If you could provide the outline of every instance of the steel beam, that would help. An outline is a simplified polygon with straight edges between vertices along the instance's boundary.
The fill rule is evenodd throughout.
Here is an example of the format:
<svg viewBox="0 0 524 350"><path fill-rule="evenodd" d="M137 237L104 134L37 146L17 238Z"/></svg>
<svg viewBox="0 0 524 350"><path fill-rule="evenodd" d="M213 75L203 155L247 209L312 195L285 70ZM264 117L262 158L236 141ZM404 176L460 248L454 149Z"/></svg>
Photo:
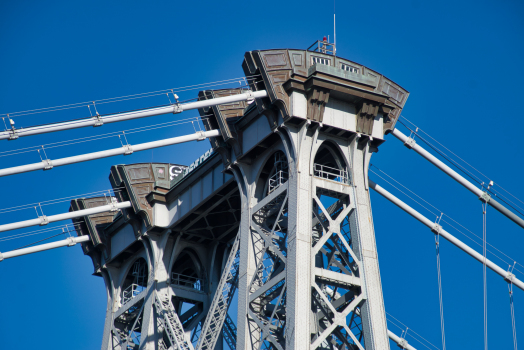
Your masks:
<svg viewBox="0 0 524 350"><path fill-rule="evenodd" d="M370 180L369 181L370 188L371 188L418 220L425 225L430 228L432 232L441 236L474 258L481 263L485 262L487 267L504 278L506 281L510 282L524 291L524 283L518 279L511 273L503 269L488 259L484 259L483 255L479 253L452 235L446 231L439 225L428 219L405 203L387 191L377 184Z"/></svg>
<svg viewBox="0 0 524 350"><path fill-rule="evenodd" d="M260 98L267 97L267 92L263 90L254 92L250 91L240 94L201 101L192 102L180 104L175 104L165 107L153 108L136 111L98 116L86 119L74 120L65 122L42 125L28 128L7 130L0 132L0 140L5 139L13 140L20 137L66 130L86 127L91 126L100 126L106 123L111 123L134 119L173 113L180 113L184 111L243 101L247 101Z"/></svg>
<svg viewBox="0 0 524 350"><path fill-rule="evenodd" d="M54 242L26 248L22 249L15 250L3 253L0 253L0 262L6 259L38 252L48 250L65 246L73 246L77 243L85 242L90 240L90 236L82 236L78 237L70 237L64 240Z"/></svg>
<svg viewBox="0 0 524 350"><path fill-rule="evenodd" d="M210 137L215 137L221 135L219 130L204 131L206 132L201 131L194 134L187 135L161 140L134 145L132 146L128 144L122 147L108 150L69 157L54 160L46 159L41 162L3 169L0 170L0 177L43 169L44 170L49 170L54 167L99 159L119 155L128 155L136 151L141 151L161 147L197 140L200 141Z"/></svg>
<svg viewBox="0 0 524 350"><path fill-rule="evenodd" d="M112 211L116 211L120 209L130 208L132 205L130 201L119 203L114 203L107 205L65 213L49 216L41 216L36 219L27 220L4 225L0 225L0 232L1 232L38 225L42 226L52 222L61 221L95 214Z"/></svg>
<svg viewBox="0 0 524 350"><path fill-rule="evenodd" d="M416 144L415 140L407 136L397 129L394 129L391 134L405 144L410 149L412 149L429 161L473 193L481 200L487 203L498 211L523 228L524 228L524 220L505 207L500 203L494 199L487 193L478 188L444 163L420 146Z"/></svg>

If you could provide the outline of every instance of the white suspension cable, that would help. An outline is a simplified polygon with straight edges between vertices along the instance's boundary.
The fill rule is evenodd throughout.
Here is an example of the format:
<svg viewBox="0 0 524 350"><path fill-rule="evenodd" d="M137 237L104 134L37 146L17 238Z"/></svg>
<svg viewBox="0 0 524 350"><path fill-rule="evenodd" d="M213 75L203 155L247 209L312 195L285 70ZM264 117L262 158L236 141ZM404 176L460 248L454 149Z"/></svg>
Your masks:
<svg viewBox="0 0 524 350"><path fill-rule="evenodd" d="M524 217L524 208L515 203L510 199L494 188L495 183L468 163L437 141L432 137L417 127L414 130L406 125L401 121L398 122L410 131L412 135L416 135L420 139L433 150L455 166L466 175L476 182L484 189L488 183L486 191L498 198ZM476 176L464 166L463 166L457 161L453 159L443 151L420 135L419 131L421 131L427 135L442 147L452 154L461 161L476 171L484 177L484 181ZM505 192L518 201L524 204L524 202L497 184L496 186L501 188Z"/></svg>
<svg viewBox="0 0 524 350"><path fill-rule="evenodd" d="M423 346L428 349L432 350L437 349L435 350L440 350L440 348L436 346L425 338L413 330L414 329L409 328L409 329L410 331L409 336ZM408 329L408 327L403 323L386 311L386 317L387 321L402 331Z"/></svg>
<svg viewBox="0 0 524 350"><path fill-rule="evenodd" d="M487 203L482 203L483 215L483 291L484 323L484 349L488 350L488 326L487 321L488 323L487 308L487 272L486 268L487 258L486 256L487 252L486 241L487 243Z"/></svg>
<svg viewBox="0 0 524 350"><path fill-rule="evenodd" d="M484 177L484 181L473 175L470 171L470 175L474 177L481 182L490 183L491 178L481 172L463 159L449 149L433 137L402 115L401 118L405 120L412 125L416 130L415 132L419 138L423 138L417 133L420 131L426 135L439 145L457 158L479 174ZM498 183L494 183L494 186L498 187L516 200L523 204L524 204L524 201L523 201L505 189ZM495 188L491 188L491 191L498 192ZM519 209L524 210L523 208L519 207ZM463 166L463 170L467 171L466 170ZM498 196L501 196L500 192Z"/></svg>
<svg viewBox="0 0 524 350"><path fill-rule="evenodd" d="M9 236L1 237L0 238L0 242L10 241L11 240L24 238L35 235L48 232L55 231L59 229L67 228L67 230L69 226L73 226L73 228L74 228L84 222L85 221L81 220L76 223L61 225L48 228L39 230L22 233Z"/></svg>
<svg viewBox="0 0 524 350"><path fill-rule="evenodd" d="M40 149L49 149L77 144L105 139L113 137L118 137L124 134L131 134L149 131L164 128L186 124L194 122L196 118L202 118L200 117L193 117L180 120L146 126L125 130L90 136L46 144L11 150L0 152L0 157L10 156L25 153L34 152ZM207 117L203 116L202 119L207 120Z"/></svg>
<svg viewBox="0 0 524 350"><path fill-rule="evenodd" d="M405 203L374 182L369 179L369 186L374 190L418 220L432 230L432 232L439 232L440 235L453 244L481 263L484 261L484 257L476 251L446 231L439 225L428 219ZM512 279L514 284L520 289L524 290L524 282L516 278L514 275L503 269L488 259L485 259L487 267L504 278L506 281Z"/></svg>
<svg viewBox="0 0 524 350"><path fill-rule="evenodd" d="M79 243L90 241L90 237L86 235L87 236L74 237L70 237L64 240L59 241L40 245L32 247L20 249L2 253L0 251L0 261L10 258L16 257L33 253L52 249L65 246L73 246Z"/></svg>
<svg viewBox="0 0 524 350"><path fill-rule="evenodd" d="M372 168L368 169L374 174L397 190L410 199L435 216L438 217L440 212L441 218L440 220L446 223L451 227L469 239L480 247L483 247L482 241L482 237L478 235L452 218L410 189L388 174L371 163L370 166L375 168L390 179L433 208L438 212L434 212L423 205L400 189L376 172ZM505 256L508 260L502 258L496 254L491 250L487 249L493 256L505 263L514 262L524 268L524 266L513 259L490 243L486 242L487 246L488 245L501 254ZM452 223L445 219L446 216L451 221L461 227L480 240L480 243L453 225ZM522 270L515 268L515 270L524 275Z"/></svg>
<svg viewBox="0 0 524 350"><path fill-rule="evenodd" d="M103 116L97 116L90 118L43 125L20 129L15 129L14 127L10 130L0 132L0 140L5 139L13 140L21 137L72 129L93 126L100 126L106 123L111 123L172 113L176 114L184 111L214 106L224 104L246 101L249 103L255 99L267 97L267 92L264 90L260 91L250 91L229 96L181 104L179 103L172 105L122 113L111 114Z"/></svg>
<svg viewBox="0 0 524 350"><path fill-rule="evenodd" d="M41 160L43 162L2 169L0 169L0 177L43 169L44 170L49 170L55 167L109 157L119 155L128 155L140 151L161 147L187 142L192 141L203 140L207 138L219 136L220 134L220 130L210 130L212 131L199 132L189 135L182 136L134 145L127 144L120 148L112 149L75 156L53 160L47 159Z"/></svg>
<svg viewBox="0 0 524 350"><path fill-rule="evenodd" d="M415 348L409 344L408 343L405 339L398 336L388 329L387 331L388 337L396 343L400 348L408 350L416 350L416 348Z"/></svg>
<svg viewBox="0 0 524 350"><path fill-rule="evenodd" d="M255 76L233 78L224 80L181 87L175 88L171 88L149 92L134 94L123 96L89 101L63 105L15 112L6 113L0 114L0 116L8 116L12 118L27 115L69 109L84 107L89 104L95 103L100 104L110 103L124 101L133 98L139 98L162 95L171 92L181 92L215 86L235 83L242 80L247 82L256 79L261 75L253 75Z"/></svg>
<svg viewBox="0 0 524 350"><path fill-rule="evenodd" d="M127 201L126 202L118 203L114 202L108 205L100 206L88 209L79 210L71 212L49 216L44 215L40 216L36 219L27 220L13 223L9 224L0 225L0 232L8 231L26 227L41 225L40 226L46 225L52 222L67 220L79 217L101 213L105 212L118 211L118 210L132 207L131 202Z"/></svg>
<svg viewBox="0 0 524 350"><path fill-rule="evenodd" d="M491 197L490 197L488 193L479 189L474 185L441 161L423 148L416 144L415 140L405 135L397 129L394 129L391 134L397 138L409 148L414 150L459 183L475 194L480 200L484 201L521 227L524 228L524 220Z"/></svg>
<svg viewBox="0 0 524 350"><path fill-rule="evenodd" d="M119 187L121 188L102 190L83 194L64 197L61 198L48 200L35 203L27 204L5 208L0 209L0 214L2 214L16 211L30 209L36 206L40 207L50 205L66 202L72 199L90 196L105 195L106 193L111 196L123 190L126 187Z"/></svg>

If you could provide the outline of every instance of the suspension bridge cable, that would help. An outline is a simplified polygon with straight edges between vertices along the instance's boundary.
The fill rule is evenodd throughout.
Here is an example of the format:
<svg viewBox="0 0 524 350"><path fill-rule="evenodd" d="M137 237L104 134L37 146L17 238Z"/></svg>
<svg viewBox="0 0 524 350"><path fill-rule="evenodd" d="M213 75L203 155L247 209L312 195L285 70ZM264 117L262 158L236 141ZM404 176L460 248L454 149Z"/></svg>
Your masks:
<svg viewBox="0 0 524 350"><path fill-rule="evenodd" d="M35 203L27 204L6 208L0 209L0 214L16 211L34 208L36 206L43 206L55 204L65 202L71 199L80 198L88 196L98 195L102 195L106 193L111 194L111 193L115 194L121 191L125 188L124 186L113 189L101 190L97 191L78 195L75 195L54 199L39 202Z"/></svg>
<svg viewBox="0 0 524 350"><path fill-rule="evenodd" d="M412 122L402 115L401 118L405 120L415 127L415 128L423 133L433 140L435 142L466 164L471 168L475 170L476 172L484 177L486 183L489 183L490 179L489 177L481 172L463 159L449 149L429 134L420 128ZM504 188L499 184L498 183L494 183L494 185L498 187L512 197L523 204L524 204L524 201L515 196Z"/></svg>
<svg viewBox="0 0 524 350"><path fill-rule="evenodd" d="M413 127L415 127L417 133L419 131L423 133L433 140L435 142L459 159L473 169L478 173L485 177L485 179L488 179L487 183L488 181L489 183L489 177L488 177L475 168L473 166L457 155L441 143L426 132L422 129L409 120L404 116L403 115L400 117L410 123ZM480 181L482 181L483 180L476 178Z"/></svg>
<svg viewBox="0 0 524 350"><path fill-rule="evenodd" d="M484 349L488 350L488 328L487 321L488 323L487 308L487 271L486 260L487 248L486 244L487 238L487 203L483 201L482 205L483 213L483 287L484 301L483 299L484 305Z"/></svg>
<svg viewBox="0 0 524 350"><path fill-rule="evenodd" d="M61 233L54 235L38 241L31 243L27 245L22 246L18 248L12 250L17 250L25 248L33 245L50 239L64 234L67 232L63 231ZM69 232L71 231L66 231Z"/></svg>
<svg viewBox="0 0 524 350"><path fill-rule="evenodd" d="M435 235L436 253L437 266L438 280L439 298L440 320L441 329L442 349L446 350L445 333L445 328L444 315L443 306L442 283L441 275L440 252L440 244L439 240L440 236L440 231Z"/></svg>
<svg viewBox="0 0 524 350"><path fill-rule="evenodd" d="M448 215L441 211L430 203L417 194L395 179L377 167L372 164L369 165L375 168L395 182L420 199L438 211L436 213L420 203L412 197L397 187L372 169L370 171L410 199L429 212L437 217L440 215L445 216L449 219L469 232L480 240L482 240L482 238L452 218ZM456 227L444 218L440 219L447 223L451 227L469 239L473 242L481 247L483 246L482 243L479 243L474 239ZM515 260L488 242L487 244L491 247L498 252L503 255L511 261L515 261ZM505 263L509 262L496 254L492 251L488 249L487 251L500 260ZM524 275L524 271L519 269L515 268L515 270ZM517 265L524 267L521 263L516 262Z"/></svg>
<svg viewBox="0 0 524 350"><path fill-rule="evenodd" d="M514 311L513 292L513 285L511 281L508 284L509 297L510 301L511 320L512 324L512 332L513 338L514 350L518 350L517 343L517 335L516 330L515 315Z"/></svg>
<svg viewBox="0 0 524 350"><path fill-rule="evenodd" d="M452 159L443 152L426 140L420 135L418 134L416 129L414 130L406 125L401 121L399 119L399 123L408 129L412 133L416 135L419 139L438 154L445 159L473 181L477 183L480 186L484 188L486 183L474 175L465 168ZM487 191L498 198L509 206L519 214L524 216L524 209L510 200L500 193L496 193L496 191L492 188L488 188ZM510 193L506 190L503 190L515 198L515 196ZM522 202L518 197L517 200Z"/></svg>
<svg viewBox="0 0 524 350"><path fill-rule="evenodd" d="M482 241L482 237L476 234L472 231L449 216L417 194L404 185L394 178L373 164L370 164L370 166L375 168L390 179L433 208L439 213L446 217ZM370 170L393 187L434 215L438 216L439 215L428 209L424 206L419 203L411 197L385 179L379 175L371 169ZM444 218L440 220L445 222L453 228L467 237L481 247L482 245L455 227L448 221ZM515 261L515 260L488 242L487 244L510 260L511 261ZM508 262L494 254L491 250L487 250L502 261L508 264ZM524 265L517 262L515 263L524 268ZM519 272L524 274L524 272L517 269Z"/></svg>
<svg viewBox="0 0 524 350"><path fill-rule="evenodd" d="M386 315L387 320L397 327L402 331L404 331L409 328L411 332L409 333L410 337L428 349L432 350L435 349L440 350L440 348L436 346L416 332L412 329L408 327L403 323L386 311ZM416 337L410 334L414 333L417 337ZM396 322L403 326L403 327L399 326ZM395 320L397 322L392 321L391 319Z"/></svg>
<svg viewBox="0 0 524 350"><path fill-rule="evenodd" d="M243 77L233 78L212 82L198 84L174 88L170 88L166 89L149 92L134 94L123 96L89 101L50 107L7 113L1 113L0 116L18 117L19 116L34 114L49 112L59 110L70 109L84 107L88 104L96 103L100 104L118 102L129 99L131 97L140 98L145 97L149 97L150 94L162 95L167 92L181 92L204 88L204 87L229 84L235 83L241 80L247 81L252 80L256 80L258 75L254 75L249 77Z"/></svg>
<svg viewBox="0 0 524 350"><path fill-rule="evenodd" d="M61 131L94 126L101 126L107 123L112 123L174 113L177 114L186 111L224 104L229 104L244 101L250 103L255 99L263 98L267 97L267 90L261 90L257 91L245 90L241 85L239 93L233 93L226 96L222 96L208 99L203 96L195 99L189 99L185 101L180 101L176 98L176 104L171 104L155 107L123 112L100 115L97 111L96 116L91 115L90 117L46 124L17 129L13 125L12 129L0 131L0 139L6 139L13 140L22 137L36 135L45 133ZM238 92L239 89L233 89L234 92ZM233 90L229 89L230 93Z"/></svg>
<svg viewBox="0 0 524 350"><path fill-rule="evenodd" d="M19 239L39 234L57 230L60 229L67 228L70 224L74 227L79 225L85 221L81 220L76 223L61 225L44 229L33 231L22 233L4 237L0 237L0 243L3 242L12 240L17 239Z"/></svg>
<svg viewBox="0 0 524 350"><path fill-rule="evenodd" d="M206 115L201 117L193 117L180 120L140 127L131 129L112 132L104 134L84 137L71 140L60 141L47 144L28 147L12 150L0 152L0 157L10 156L20 154L33 152L44 149L48 149L72 145L87 142L96 141L113 137L118 137L124 134L131 134L148 131L180 125L192 123L201 119L207 120L210 115Z"/></svg>

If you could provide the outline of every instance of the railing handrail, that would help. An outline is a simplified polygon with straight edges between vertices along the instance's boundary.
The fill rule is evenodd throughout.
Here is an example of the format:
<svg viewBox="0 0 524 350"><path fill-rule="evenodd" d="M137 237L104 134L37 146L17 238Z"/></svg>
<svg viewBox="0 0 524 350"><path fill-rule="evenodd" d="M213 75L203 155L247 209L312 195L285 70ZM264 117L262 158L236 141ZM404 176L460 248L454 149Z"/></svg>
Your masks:
<svg viewBox="0 0 524 350"><path fill-rule="evenodd" d="M335 177L335 179L331 179L329 180L337 181L337 178L340 178L341 181L338 181L344 183L349 184L349 178L348 174L349 174L347 170L330 167L329 166L317 163L314 163L314 175L321 178L324 178L329 177L324 175L330 175Z"/></svg>
<svg viewBox="0 0 524 350"><path fill-rule="evenodd" d="M146 287L135 283L132 283L132 284L122 291L122 296L123 302L124 304L138 295L146 289ZM135 294L136 290L137 291L139 292ZM139 291L139 287L141 288Z"/></svg>

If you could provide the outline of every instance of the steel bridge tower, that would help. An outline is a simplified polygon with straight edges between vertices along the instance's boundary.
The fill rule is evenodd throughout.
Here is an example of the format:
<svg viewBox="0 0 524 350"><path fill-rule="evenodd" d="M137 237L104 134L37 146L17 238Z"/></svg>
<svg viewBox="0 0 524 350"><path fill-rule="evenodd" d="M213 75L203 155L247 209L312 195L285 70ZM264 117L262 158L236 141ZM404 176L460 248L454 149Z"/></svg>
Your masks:
<svg viewBox="0 0 524 350"><path fill-rule="evenodd" d="M212 149L187 168L161 163L112 166L110 180L120 200L132 201L133 207L109 214L87 216L78 221L80 235L90 235L92 241L83 243L84 252L92 258L96 275L104 277L108 298L102 349L222 349L224 340L231 349L389 349L389 344L367 175L370 158L384 141L384 134L393 129L408 96L408 92L382 75L364 66L330 54L329 50L310 51L283 49L246 52L242 66L252 91L267 90L268 98L211 107L199 110L206 129L220 129L221 136L211 139ZM73 200L71 211L106 204L99 198ZM235 89L200 91L200 100L240 93Z"/></svg>

